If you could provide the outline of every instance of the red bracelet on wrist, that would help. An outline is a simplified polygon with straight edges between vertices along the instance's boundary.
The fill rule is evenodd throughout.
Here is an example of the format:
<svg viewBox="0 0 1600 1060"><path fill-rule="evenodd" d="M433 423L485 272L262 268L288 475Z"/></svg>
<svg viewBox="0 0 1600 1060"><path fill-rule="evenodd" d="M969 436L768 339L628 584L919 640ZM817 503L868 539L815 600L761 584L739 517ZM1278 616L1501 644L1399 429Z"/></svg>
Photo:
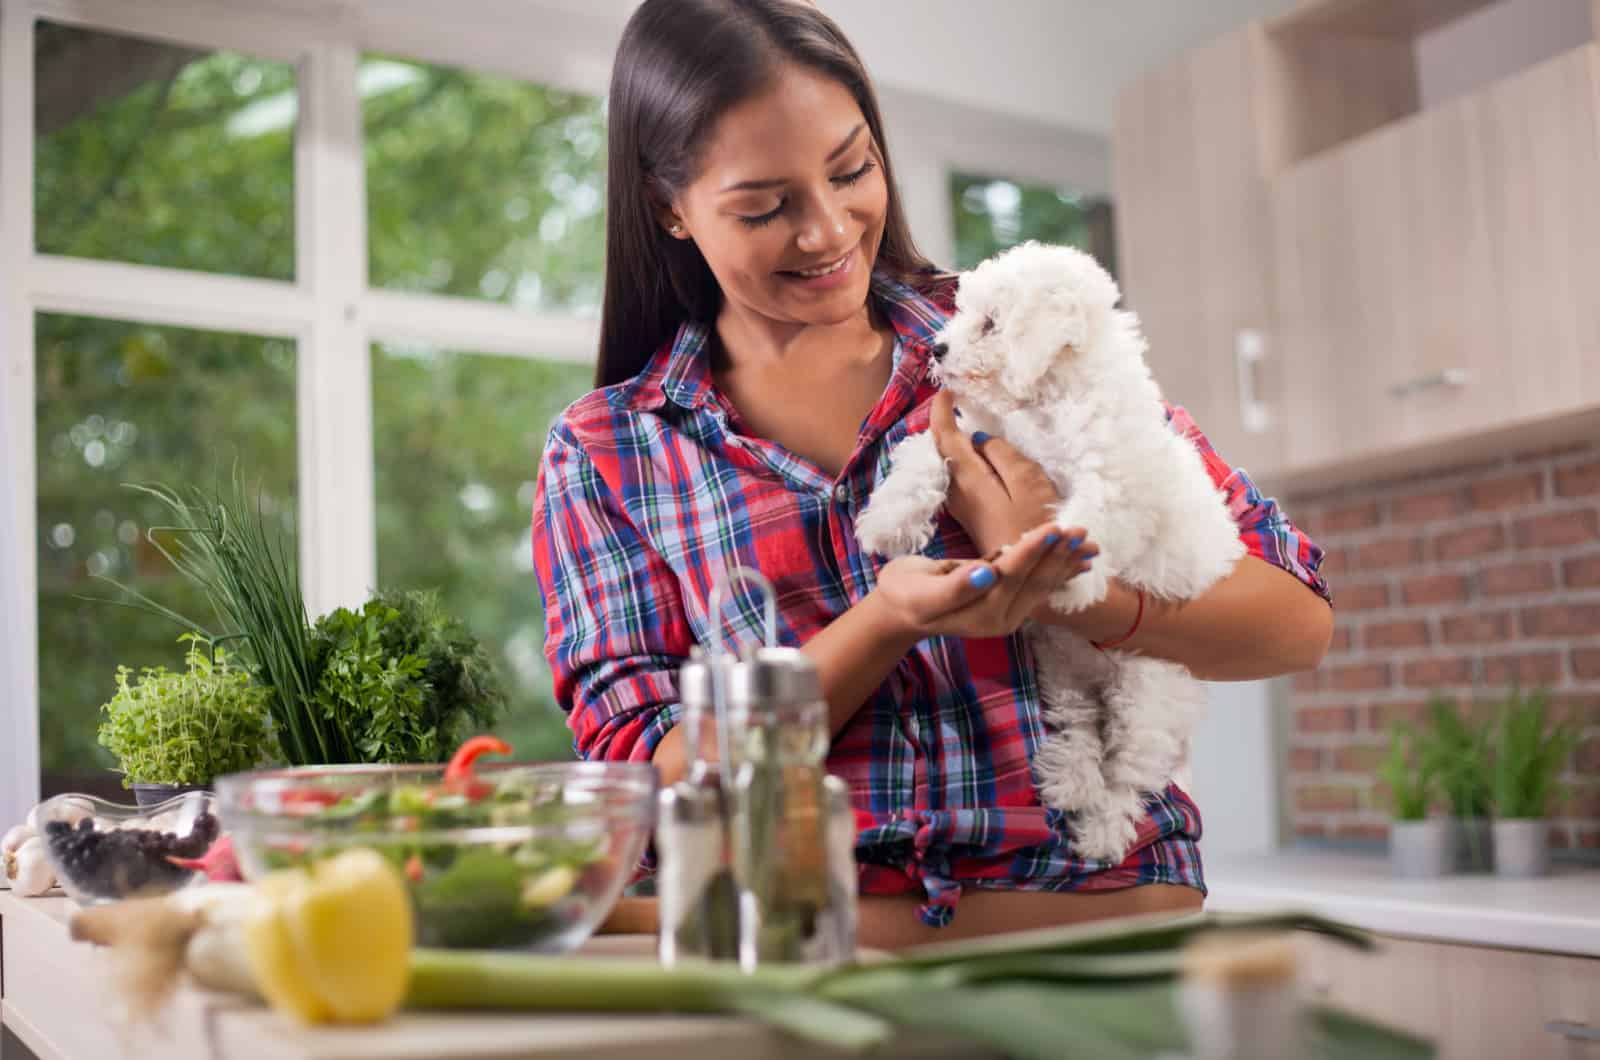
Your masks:
<svg viewBox="0 0 1600 1060"><path fill-rule="evenodd" d="M1138 598L1136 615L1131 626L1124 634L1112 640L1102 642L1090 641L1097 650L1103 651L1120 646L1128 641L1135 635L1141 624L1145 606L1145 596L1143 590L1136 590Z"/></svg>

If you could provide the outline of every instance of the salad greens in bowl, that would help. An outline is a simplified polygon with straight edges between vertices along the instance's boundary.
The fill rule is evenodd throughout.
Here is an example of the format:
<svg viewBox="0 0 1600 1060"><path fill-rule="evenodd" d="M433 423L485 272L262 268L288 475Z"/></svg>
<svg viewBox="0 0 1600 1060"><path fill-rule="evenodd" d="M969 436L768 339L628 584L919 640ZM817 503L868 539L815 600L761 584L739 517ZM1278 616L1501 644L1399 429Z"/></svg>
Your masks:
<svg viewBox="0 0 1600 1060"><path fill-rule="evenodd" d="M244 877L253 880L270 871L323 859L355 846L373 848L403 870L416 912L418 946L563 953L583 943L609 912L641 859L653 824L657 779L648 763L577 762L545 764L496 763L475 769L472 760L486 749L509 754L509 748L490 737L466 743L449 766L318 766L256 771L218 778L215 785L222 825L231 836Z"/></svg>

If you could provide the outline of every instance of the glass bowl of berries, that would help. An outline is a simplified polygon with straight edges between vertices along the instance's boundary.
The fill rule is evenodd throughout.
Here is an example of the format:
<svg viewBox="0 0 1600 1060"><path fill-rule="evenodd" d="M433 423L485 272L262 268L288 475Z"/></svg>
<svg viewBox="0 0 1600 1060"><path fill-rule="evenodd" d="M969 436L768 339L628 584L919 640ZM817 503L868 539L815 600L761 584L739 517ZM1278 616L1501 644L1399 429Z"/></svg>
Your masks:
<svg viewBox="0 0 1600 1060"><path fill-rule="evenodd" d="M165 895L206 878L196 863L221 833L212 794L195 790L148 807L123 806L83 794L60 794L40 804L32 815L44 843L46 856L57 880L70 897L85 905L124 899Z"/></svg>

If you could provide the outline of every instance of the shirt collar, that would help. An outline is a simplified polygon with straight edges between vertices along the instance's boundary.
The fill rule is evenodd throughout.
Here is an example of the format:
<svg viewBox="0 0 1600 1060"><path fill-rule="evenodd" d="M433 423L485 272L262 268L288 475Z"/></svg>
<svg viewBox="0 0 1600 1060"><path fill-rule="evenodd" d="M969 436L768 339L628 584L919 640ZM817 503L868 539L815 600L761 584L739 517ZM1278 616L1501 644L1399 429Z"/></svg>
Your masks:
<svg viewBox="0 0 1600 1060"><path fill-rule="evenodd" d="M622 397L628 407L638 411L655 410L670 402L690 412L716 400L707 352L710 326L699 322L684 322L673 339L658 349L644 370L624 385ZM938 300L881 273L873 273L871 295L895 332L902 352L911 352L919 363L953 308L946 299Z"/></svg>

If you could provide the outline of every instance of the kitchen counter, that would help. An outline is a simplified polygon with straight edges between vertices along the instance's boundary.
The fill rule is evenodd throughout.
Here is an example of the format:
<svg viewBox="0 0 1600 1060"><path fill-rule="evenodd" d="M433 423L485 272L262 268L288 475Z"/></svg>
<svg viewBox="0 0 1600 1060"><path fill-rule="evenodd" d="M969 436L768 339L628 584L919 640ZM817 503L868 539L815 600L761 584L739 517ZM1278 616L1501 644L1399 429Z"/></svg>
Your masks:
<svg viewBox="0 0 1600 1060"><path fill-rule="evenodd" d="M1403 880L1392 877L1385 857L1333 852L1283 851L1207 858L1208 910L1222 912L1257 912L1288 907L1305 909L1378 933L1444 942L1600 957L1600 869L1560 866L1550 877L1528 880L1501 879L1488 874L1456 875L1434 880Z"/></svg>
<svg viewBox="0 0 1600 1060"><path fill-rule="evenodd" d="M582 1057L587 1060L692 1056L697 1060L745 1060L750 1057L798 1058L834 1055L810 1043L794 1041L756 1022L735 1018L684 1016L469 1014L406 1013L372 1028L300 1028L257 1003L185 985L159 1025L125 1032L110 1014L107 951L69 939L67 922L77 906L65 897L20 898L0 889L0 1021L42 1060L104 1060L124 1056L160 1056L173 1060L228 1060L269 1056L299 1060L366 1060L370 1058L521 1058ZM610 956L653 953L653 939L642 935L594 939L582 953ZM921 1057L965 1057L975 1050L960 1042L906 1039L893 1053Z"/></svg>

